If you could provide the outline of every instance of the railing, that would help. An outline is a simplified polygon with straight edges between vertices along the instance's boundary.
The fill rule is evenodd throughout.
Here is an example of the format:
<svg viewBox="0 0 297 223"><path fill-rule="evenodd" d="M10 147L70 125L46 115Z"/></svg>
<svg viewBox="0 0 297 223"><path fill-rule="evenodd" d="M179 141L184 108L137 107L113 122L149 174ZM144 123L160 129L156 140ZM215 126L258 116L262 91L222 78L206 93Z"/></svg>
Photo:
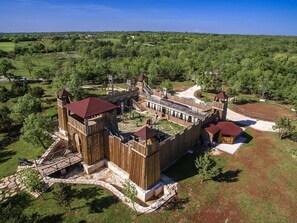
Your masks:
<svg viewBox="0 0 297 223"><path fill-rule="evenodd" d="M55 162L54 160L58 157L64 157L68 154L71 154L72 152L72 148L74 147L70 146L66 148L65 148L66 146L64 148L64 149L61 149L55 152L53 152L49 154L44 158L42 163L36 164L40 166L44 164L49 164Z"/></svg>
<svg viewBox="0 0 297 223"><path fill-rule="evenodd" d="M80 162L81 160L82 162L82 157L80 153L74 153L67 156L68 157L63 157L55 162L54 160L49 164L42 165L38 167L39 171L41 171L45 177L45 175L49 175L58 171L66 168L67 167Z"/></svg>
<svg viewBox="0 0 297 223"><path fill-rule="evenodd" d="M145 107L143 106L137 102L133 99L132 100L132 106L137 110L141 111L145 111L147 109L143 108Z"/></svg>
<svg viewBox="0 0 297 223"><path fill-rule="evenodd" d="M144 87L143 88L146 93L150 95L153 95L154 94L153 90L148 86L150 85L147 85L144 81Z"/></svg>
<svg viewBox="0 0 297 223"><path fill-rule="evenodd" d="M69 115L68 118L68 123L76 129L85 134L86 134L86 129L84 124L74 118Z"/></svg>

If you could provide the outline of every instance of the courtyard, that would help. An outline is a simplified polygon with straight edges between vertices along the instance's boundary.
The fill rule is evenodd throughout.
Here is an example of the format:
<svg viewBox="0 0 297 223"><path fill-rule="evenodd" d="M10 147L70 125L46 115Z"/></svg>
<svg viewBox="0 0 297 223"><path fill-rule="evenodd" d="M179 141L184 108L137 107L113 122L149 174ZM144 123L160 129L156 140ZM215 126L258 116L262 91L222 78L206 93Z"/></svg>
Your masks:
<svg viewBox="0 0 297 223"><path fill-rule="evenodd" d="M164 139L176 134L185 129L186 128L182 126L171 122L166 119L158 118L158 122L154 123L154 119L155 119L153 115L148 113L140 113L136 111L133 111L133 117L131 120L131 112L128 112L123 115L118 116L118 127L120 132L124 135L129 135L134 132L136 131L145 125L146 125L147 120L150 119L152 123L152 127L159 130Z"/></svg>

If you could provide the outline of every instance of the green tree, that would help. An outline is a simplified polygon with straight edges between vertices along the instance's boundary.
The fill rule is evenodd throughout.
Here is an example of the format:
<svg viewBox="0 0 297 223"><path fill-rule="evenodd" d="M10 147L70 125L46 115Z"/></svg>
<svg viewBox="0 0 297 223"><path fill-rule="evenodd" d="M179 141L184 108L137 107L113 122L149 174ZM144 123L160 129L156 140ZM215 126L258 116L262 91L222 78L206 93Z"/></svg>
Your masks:
<svg viewBox="0 0 297 223"><path fill-rule="evenodd" d="M4 132L2 131L8 132L10 129L12 125L12 119L10 117L10 109L9 111L8 107L4 106L0 108L0 132Z"/></svg>
<svg viewBox="0 0 297 223"><path fill-rule="evenodd" d="M120 37L120 43L124 45L128 43L128 38L126 34L121 34Z"/></svg>
<svg viewBox="0 0 297 223"><path fill-rule="evenodd" d="M34 97L38 98L42 98L42 97L44 93L44 89L38 86L36 87L34 87L29 89L29 93Z"/></svg>
<svg viewBox="0 0 297 223"><path fill-rule="evenodd" d="M59 206L64 207L69 207L71 211L72 210L71 206L71 202L73 199L73 191L70 185L62 183L60 184L55 185L53 192L54 198Z"/></svg>
<svg viewBox="0 0 297 223"><path fill-rule="evenodd" d="M206 180L208 180L218 176L221 172L221 170L217 165L215 161L211 156L209 152L208 152L201 156L197 157L195 161L195 166L197 170L198 174L201 178L201 183Z"/></svg>
<svg viewBox="0 0 297 223"><path fill-rule="evenodd" d="M126 201L131 203L136 214L137 214L137 209L136 211L135 205L137 197L137 192L136 187L132 184L130 180L126 179L123 184L123 188L125 196L129 199Z"/></svg>
<svg viewBox="0 0 297 223"><path fill-rule="evenodd" d="M33 222L32 219L31 219L24 214L23 211L25 209L22 204L17 203L12 200L14 198L9 198L8 202L3 202L2 204L0 199L0 223L29 223ZM22 202L24 202L27 200L23 199ZM16 195L21 197L23 195Z"/></svg>
<svg viewBox="0 0 297 223"><path fill-rule="evenodd" d="M5 102L9 99L10 93L8 89L4 86L0 86L0 102L4 103Z"/></svg>
<svg viewBox="0 0 297 223"><path fill-rule="evenodd" d="M36 169L30 168L24 168L20 173L21 179L24 184L29 191L30 192L35 192L41 194L45 191L45 184L41 177L39 173Z"/></svg>
<svg viewBox="0 0 297 223"><path fill-rule="evenodd" d="M53 74L52 68L51 70L49 67L43 67L43 68L35 70L33 73L34 78L41 78L45 80L46 81L47 81L52 78Z"/></svg>
<svg viewBox="0 0 297 223"><path fill-rule="evenodd" d="M295 129L296 128L292 122L292 120L288 117L279 117L275 122L275 126L274 124L273 129L278 129L280 139L284 139L286 137L290 136Z"/></svg>
<svg viewBox="0 0 297 223"><path fill-rule="evenodd" d="M22 121L31 114L34 113L40 112L41 110L41 103L39 99L34 97L30 94L26 94L23 96L18 98L17 102L13 106L11 112L11 118L16 121Z"/></svg>
<svg viewBox="0 0 297 223"><path fill-rule="evenodd" d="M66 85L69 91L76 100L80 100L83 96L84 95L84 91L81 87L82 80L80 76L76 73L75 72L71 74L69 80Z"/></svg>
<svg viewBox="0 0 297 223"><path fill-rule="evenodd" d="M173 86L171 82L167 80L164 81L163 80L160 86L162 88L166 88L167 90L167 92L171 93L175 92L173 90Z"/></svg>
<svg viewBox="0 0 297 223"><path fill-rule="evenodd" d="M35 65L32 61L29 55L25 55L27 56L24 56L22 61L23 61L25 67L28 71L30 76L32 77L32 73L35 66Z"/></svg>
<svg viewBox="0 0 297 223"><path fill-rule="evenodd" d="M45 131L49 131L51 127L51 119L47 117L44 117L38 114L30 114L24 121L23 126L21 130L21 138L25 141L33 145L34 146L41 146L46 149L47 145L50 140L50 136Z"/></svg>
<svg viewBox="0 0 297 223"><path fill-rule="evenodd" d="M14 72L16 68L14 66L11 61L7 60L8 59L3 59L0 63L0 76L3 75L1 76L7 77L10 82L11 80L14 76Z"/></svg>
<svg viewBox="0 0 297 223"><path fill-rule="evenodd" d="M17 97L18 96L22 96L27 93L28 93L30 88L27 82L28 81L21 81L17 80L19 81L14 81L12 85L11 90L12 95Z"/></svg>

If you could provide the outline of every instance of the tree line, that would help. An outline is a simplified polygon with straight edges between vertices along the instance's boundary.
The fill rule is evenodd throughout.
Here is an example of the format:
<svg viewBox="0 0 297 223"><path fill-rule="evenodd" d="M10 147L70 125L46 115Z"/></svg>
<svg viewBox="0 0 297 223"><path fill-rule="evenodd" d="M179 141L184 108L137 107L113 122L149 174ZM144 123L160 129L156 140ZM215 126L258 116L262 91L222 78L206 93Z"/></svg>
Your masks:
<svg viewBox="0 0 297 223"><path fill-rule="evenodd" d="M44 73L55 82L55 86L67 85L70 78L79 84L83 82L102 83L106 82L107 75L114 74L123 80L130 78L135 78L142 73L146 74L151 85L158 85L164 80L177 81L194 80L206 90L210 89L219 90L226 88L230 89L234 93L242 92L250 94L257 94L262 97L291 103L297 100L297 37L226 35L182 33L157 33L143 32L123 33L96 33L90 34L84 33L62 34L38 36L37 40L25 46L16 44L14 53L27 55L38 54L44 54L54 52L74 52L75 57L55 61L54 66L50 71L46 68L29 72L39 78ZM30 63L29 59L26 64Z"/></svg>

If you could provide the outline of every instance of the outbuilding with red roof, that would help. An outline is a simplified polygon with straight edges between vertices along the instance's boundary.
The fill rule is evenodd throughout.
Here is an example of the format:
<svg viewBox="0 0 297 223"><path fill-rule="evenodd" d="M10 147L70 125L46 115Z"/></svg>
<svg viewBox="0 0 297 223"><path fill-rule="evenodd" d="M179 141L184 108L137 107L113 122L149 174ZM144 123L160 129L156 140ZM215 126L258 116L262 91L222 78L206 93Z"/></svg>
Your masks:
<svg viewBox="0 0 297 223"><path fill-rule="evenodd" d="M212 124L208 127L205 128L206 132L209 134L210 142L216 142L222 143L233 144L237 137L241 135L243 131L242 130L239 126L232 122L222 121L221 121L216 124Z"/></svg>

